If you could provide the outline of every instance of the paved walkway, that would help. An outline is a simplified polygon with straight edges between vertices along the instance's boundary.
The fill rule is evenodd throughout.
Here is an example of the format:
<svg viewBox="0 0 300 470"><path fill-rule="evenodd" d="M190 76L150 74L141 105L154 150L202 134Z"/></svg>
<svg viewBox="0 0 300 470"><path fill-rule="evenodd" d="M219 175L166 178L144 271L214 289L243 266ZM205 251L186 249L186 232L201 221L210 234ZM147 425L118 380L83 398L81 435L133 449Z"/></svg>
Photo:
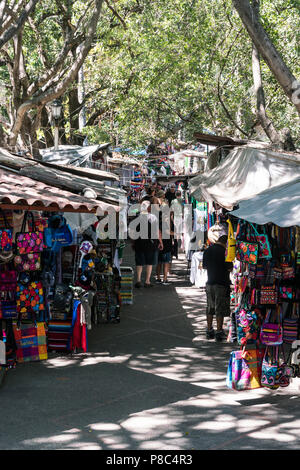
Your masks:
<svg viewBox="0 0 300 470"><path fill-rule="evenodd" d="M99 325L90 332L88 353L69 357L56 357L44 362L19 365L16 370L8 372L0 392L1 422L0 449L79 449L119 450L264 449L298 449L300 444L300 379L296 379L291 387L275 392L269 392L263 389L245 392L235 392L227 389L225 382L227 364L232 345L215 343L202 338L205 328L205 299L200 290L190 286L183 255L175 264L171 286L135 290L134 306L123 306L120 325Z"/></svg>

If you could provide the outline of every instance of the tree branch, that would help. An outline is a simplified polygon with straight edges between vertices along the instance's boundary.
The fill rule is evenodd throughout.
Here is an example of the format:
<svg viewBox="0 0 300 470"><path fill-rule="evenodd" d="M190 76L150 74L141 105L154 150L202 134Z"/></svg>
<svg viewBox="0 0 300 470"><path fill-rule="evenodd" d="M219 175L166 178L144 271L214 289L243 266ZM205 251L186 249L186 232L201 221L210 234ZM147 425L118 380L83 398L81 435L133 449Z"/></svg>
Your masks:
<svg viewBox="0 0 300 470"><path fill-rule="evenodd" d="M2 48L4 44L5 44L17 34L23 26L29 15L38 2L38 0L30 0L26 5L17 22L13 25L8 28L0 37L0 49Z"/></svg>

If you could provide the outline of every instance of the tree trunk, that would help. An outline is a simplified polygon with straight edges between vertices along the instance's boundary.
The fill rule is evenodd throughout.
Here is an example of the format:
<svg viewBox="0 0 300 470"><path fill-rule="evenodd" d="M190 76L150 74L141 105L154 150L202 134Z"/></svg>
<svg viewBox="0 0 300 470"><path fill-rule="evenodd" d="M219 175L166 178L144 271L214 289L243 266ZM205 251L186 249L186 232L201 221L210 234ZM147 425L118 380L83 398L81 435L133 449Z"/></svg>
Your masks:
<svg viewBox="0 0 300 470"><path fill-rule="evenodd" d="M254 91L256 96L257 112L257 116L258 120L267 136L273 144L279 145L283 146L280 135L276 130L271 120L268 116L266 110L265 96L262 81L260 62L260 57L257 48L253 42L252 53L252 67L254 86ZM253 0L253 8L258 18L259 18L259 14L260 0Z"/></svg>
<svg viewBox="0 0 300 470"><path fill-rule="evenodd" d="M300 93L300 83L296 79L273 44L267 33L261 24L255 10L251 5L249 0L232 0L233 4L258 51L265 61L276 79L293 105L295 106L300 115L300 100L296 90Z"/></svg>

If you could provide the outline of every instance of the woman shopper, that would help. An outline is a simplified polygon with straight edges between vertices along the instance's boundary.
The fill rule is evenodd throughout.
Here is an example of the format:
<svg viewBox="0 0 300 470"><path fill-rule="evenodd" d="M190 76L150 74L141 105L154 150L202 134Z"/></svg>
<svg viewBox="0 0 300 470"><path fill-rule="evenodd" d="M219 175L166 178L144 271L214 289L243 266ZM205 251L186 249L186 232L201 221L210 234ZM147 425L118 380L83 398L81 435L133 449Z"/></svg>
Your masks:
<svg viewBox="0 0 300 470"><path fill-rule="evenodd" d="M151 202L146 200L141 203L141 212L138 218L138 223L136 227L137 232L139 232L139 236L133 240L133 248L135 251L135 257L137 281L135 285L136 288L142 288L142 283L141 279L144 266L145 268L145 279L144 288L154 287L150 282L153 266L157 264L157 250L163 248L159 227L158 218L153 214L151 214ZM143 236L146 231L146 237Z"/></svg>

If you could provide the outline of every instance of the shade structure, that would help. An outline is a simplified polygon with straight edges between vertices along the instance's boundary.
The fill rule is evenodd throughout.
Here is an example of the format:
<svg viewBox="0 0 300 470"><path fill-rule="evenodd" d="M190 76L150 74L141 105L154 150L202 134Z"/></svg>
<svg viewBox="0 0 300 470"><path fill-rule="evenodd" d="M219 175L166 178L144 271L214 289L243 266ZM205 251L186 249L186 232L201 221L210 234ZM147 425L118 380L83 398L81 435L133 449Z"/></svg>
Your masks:
<svg viewBox="0 0 300 470"><path fill-rule="evenodd" d="M83 147L76 145L59 145L58 150L56 150L52 147L44 149L39 149L44 162L62 165L82 166L86 166L91 158L92 154L99 150L100 145L83 146Z"/></svg>
<svg viewBox="0 0 300 470"><path fill-rule="evenodd" d="M0 169L0 205L2 209L6 208L28 210L36 210L86 213L98 213L108 211L112 209L119 210L118 206L115 207L102 201L95 200L60 189L9 171Z"/></svg>
<svg viewBox="0 0 300 470"><path fill-rule="evenodd" d="M271 222L281 227L285 227L300 226L300 177L293 182L282 185L266 190L251 198L240 202L238 210L231 211L231 214L237 217L259 225L263 225Z"/></svg>
<svg viewBox="0 0 300 470"><path fill-rule="evenodd" d="M190 180L190 188L191 194L195 199L218 203L222 207L231 210L241 201L252 197L267 189L291 182L295 181L300 175L300 156L296 154L283 153L279 153L266 149L247 147L236 147L217 167L202 174Z"/></svg>

